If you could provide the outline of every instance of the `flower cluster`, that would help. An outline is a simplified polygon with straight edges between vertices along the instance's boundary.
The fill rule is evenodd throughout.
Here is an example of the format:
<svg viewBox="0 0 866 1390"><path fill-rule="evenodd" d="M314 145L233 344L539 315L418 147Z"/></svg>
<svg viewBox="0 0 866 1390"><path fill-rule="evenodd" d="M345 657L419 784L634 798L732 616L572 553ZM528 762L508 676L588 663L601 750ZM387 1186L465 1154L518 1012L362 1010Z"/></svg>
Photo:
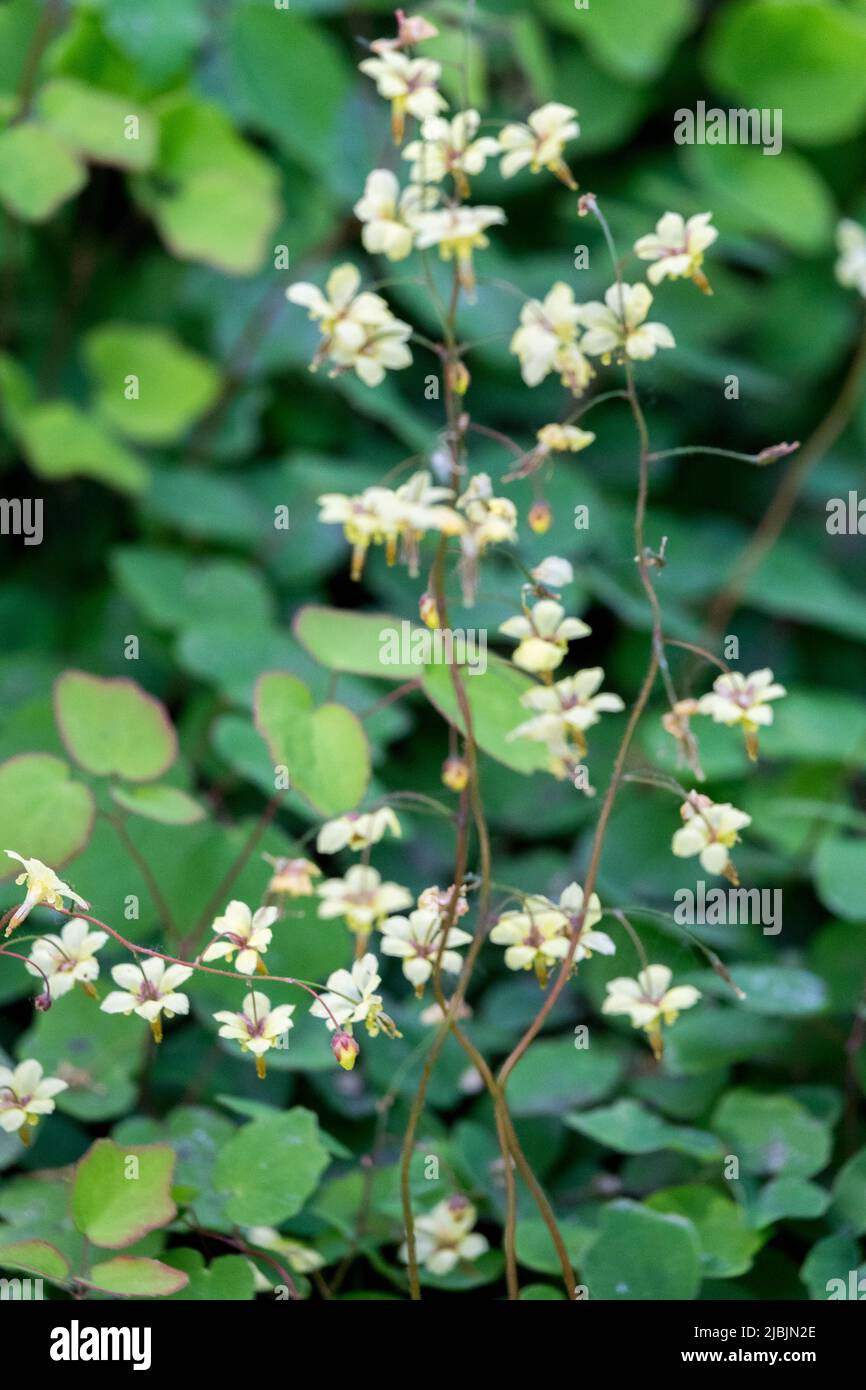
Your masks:
<svg viewBox="0 0 866 1390"><path fill-rule="evenodd" d="M615 945L607 934L593 929L602 916L600 900L594 892L586 902L582 887L574 881L563 891L557 905L542 895L526 897L520 910L501 914L489 937L494 944L506 946L505 965L512 970L534 970L540 984L544 988L548 981L550 970L571 954L575 966L595 951L604 955L615 954Z"/></svg>

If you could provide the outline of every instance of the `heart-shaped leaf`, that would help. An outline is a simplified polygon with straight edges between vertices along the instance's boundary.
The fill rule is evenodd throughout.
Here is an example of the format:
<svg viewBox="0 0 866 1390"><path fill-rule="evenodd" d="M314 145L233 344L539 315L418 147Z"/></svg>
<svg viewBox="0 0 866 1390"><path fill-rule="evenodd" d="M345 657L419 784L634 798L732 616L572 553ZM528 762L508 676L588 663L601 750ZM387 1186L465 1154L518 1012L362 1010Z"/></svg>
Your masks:
<svg viewBox="0 0 866 1390"><path fill-rule="evenodd" d="M112 1248L120 1248L134 1243L150 1231L168 1224L176 1215L176 1207L171 1195L171 1181L176 1155L170 1147L158 1145L121 1147L109 1138L95 1141L76 1167L72 1198L72 1213L76 1227L96 1245Z"/></svg>
<svg viewBox="0 0 866 1390"><path fill-rule="evenodd" d="M110 795L117 804L131 813L166 824L179 825L194 824L205 818L206 812L195 799L181 789L163 784L149 784L132 787L116 786L111 788Z"/></svg>
<svg viewBox="0 0 866 1390"><path fill-rule="evenodd" d="M98 775L117 775L133 781L149 781L163 774L174 762L177 752L177 737L163 704L127 678L104 679L79 671L67 671L54 684L55 715L60 733L68 752L81 766Z"/></svg>
<svg viewBox="0 0 866 1390"><path fill-rule="evenodd" d="M56 868L86 845L90 837L95 811L93 797L88 787L71 780L68 763L49 754L24 754L9 759L0 766L0 848L15 848L26 858L38 858ZM0 860L0 879L19 873L21 865L3 856Z"/></svg>
<svg viewBox="0 0 866 1390"><path fill-rule="evenodd" d="M141 1257L122 1256L93 1266L88 1282L97 1289L117 1295L142 1298L151 1297L164 1297L177 1293L186 1286L189 1278L187 1274L156 1259Z"/></svg>
<svg viewBox="0 0 866 1390"><path fill-rule="evenodd" d="M49 1243L41 1240L25 1240L0 1245L0 1267L21 1269L33 1274L47 1278L55 1282L63 1282L69 1274L69 1265L63 1254Z"/></svg>
<svg viewBox="0 0 866 1390"><path fill-rule="evenodd" d="M332 703L315 708L312 696L300 680L283 672L267 672L256 683L254 698L255 725L266 744L274 766L287 768L291 786L303 794L314 807L326 815L335 815L351 809L363 798L370 777L370 756L366 736L358 718L344 706Z"/></svg>

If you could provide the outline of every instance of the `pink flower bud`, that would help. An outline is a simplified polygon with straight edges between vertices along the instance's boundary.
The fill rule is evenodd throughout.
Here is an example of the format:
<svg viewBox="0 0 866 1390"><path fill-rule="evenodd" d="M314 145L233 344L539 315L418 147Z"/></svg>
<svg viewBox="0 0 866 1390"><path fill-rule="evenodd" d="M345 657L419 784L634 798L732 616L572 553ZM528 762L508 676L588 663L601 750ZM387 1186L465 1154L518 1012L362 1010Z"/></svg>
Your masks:
<svg viewBox="0 0 866 1390"><path fill-rule="evenodd" d="M331 1041L332 1050L339 1065L346 1070L352 1070L360 1050L359 1044L352 1035L343 1030L336 1030L333 1035Z"/></svg>

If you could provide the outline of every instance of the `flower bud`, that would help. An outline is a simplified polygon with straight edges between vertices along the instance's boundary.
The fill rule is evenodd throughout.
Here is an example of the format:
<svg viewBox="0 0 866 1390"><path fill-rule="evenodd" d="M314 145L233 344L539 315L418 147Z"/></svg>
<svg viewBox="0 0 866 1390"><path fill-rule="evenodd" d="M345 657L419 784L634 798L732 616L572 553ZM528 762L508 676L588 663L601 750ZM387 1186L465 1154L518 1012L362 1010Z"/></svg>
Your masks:
<svg viewBox="0 0 866 1390"><path fill-rule="evenodd" d="M465 395L471 383L471 377L466 365L460 360L448 362L446 370L446 378L448 386L452 391L461 396Z"/></svg>
<svg viewBox="0 0 866 1390"><path fill-rule="evenodd" d="M344 1030L336 1030L332 1036L331 1043L333 1053L340 1066L346 1070L352 1070L360 1050L359 1044L353 1036Z"/></svg>
<svg viewBox="0 0 866 1390"><path fill-rule="evenodd" d="M553 517L550 505L545 500L538 500L532 506L528 515L528 523L531 530L537 534L544 534L550 527Z"/></svg>
<svg viewBox="0 0 866 1390"><path fill-rule="evenodd" d="M37 995L34 1000L34 1006L37 1011L42 1012L47 1012L52 1006L52 999L49 991L45 990Z"/></svg>
<svg viewBox="0 0 866 1390"><path fill-rule="evenodd" d="M443 784L453 791L460 792L467 786L469 778L469 767L465 759L455 756L447 759L443 764L441 774Z"/></svg>
<svg viewBox="0 0 866 1390"><path fill-rule="evenodd" d="M426 592L421 595L419 602L419 614L425 625L432 629L439 629L440 623L438 609L435 598L430 592Z"/></svg>

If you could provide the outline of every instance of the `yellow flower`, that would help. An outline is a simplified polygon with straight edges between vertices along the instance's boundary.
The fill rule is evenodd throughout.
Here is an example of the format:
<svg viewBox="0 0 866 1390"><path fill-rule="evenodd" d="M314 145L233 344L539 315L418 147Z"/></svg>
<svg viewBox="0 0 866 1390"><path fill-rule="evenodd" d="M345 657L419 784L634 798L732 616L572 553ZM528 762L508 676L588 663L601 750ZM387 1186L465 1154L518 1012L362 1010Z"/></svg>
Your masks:
<svg viewBox="0 0 866 1390"><path fill-rule="evenodd" d="M29 914L36 905L43 904L57 908L63 907L63 899L67 898L86 911L91 905L78 895L48 866L36 858L26 859L16 852L7 850L6 855L24 866L24 871L15 880L16 885L26 884L27 892L24 900L15 911L6 928L6 935L10 934Z"/></svg>
<svg viewBox="0 0 866 1390"><path fill-rule="evenodd" d="M693 790L679 810L684 824L673 836L672 851L676 857L692 857L699 854L701 866L709 873L721 874L736 884L738 879L727 851L739 842L738 831L751 823L751 817L728 803L715 803L707 796Z"/></svg>
<svg viewBox="0 0 866 1390"><path fill-rule="evenodd" d="M551 969L569 954L573 933L579 932L573 958L574 965L590 957L593 951L606 955L615 954L615 945L606 933L594 931L594 926L602 918L601 903L594 892L586 905L582 887L573 881L562 893L558 905L541 895L527 897L521 910L504 913L491 931L490 938L493 943L506 946L505 965L512 970L534 970L541 986L546 986Z"/></svg>
<svg viewBox="0 0 866 1390"><path fill-rule="evenodd" d="M619 696L610 692L598 692L605 674L601 668L587 668L550 686L535 686L520 696L520 704L536 713L534 717L518 726L507 735L507 739L524 738L546 745L551 761L551 771L558 777L563 777L573 770L578 758L586 753L585 731L599 722L602 713L621 712L625 705Z"/></svg>
<svg viewBox="0 0 866 1390"><path fill-rule="evenodd" d="M518 639L518 646L512 657L515 664L522 669L535 674L554 670L560 665L567 651L569 641L591 634L591 629L582 620L565 616L565 609L554 600L542 599L523 615L506 620L499 629L504 635Z"/></svg>
<svg viewBox="0 0 866 1390"><path fill-rule="evenodd" d="M395 317L382 297L369 291L359 292L360 274L354 265L346 263L335 268L327 280L325 294L313 283L299 281L287 288L286 297L293 303L308 309L310 318L319 324L322 340L311 364L311 370L315 371L322 360L329 359L333 365L332 376L351 369L369 386L381 384L387 370L398 370L411 365L412 355L406 343L412 332L411 326Z"/></svg>
<svg viewBox="0 0 866 1390"><path fill-rule="evenodd" d="M349 929L363 939L388 915L411 905L412 896L407 889L393 882L383 882L377 870L370 866L356 864L349 869L343 878L325 880L318 890L321 901L317 915L324 920L343 917Z"/></svg>
<svg viewBox="0 0 866 1390"><path fill-rule="evenodd" d="M302 858L273 857L265 853L262 857L272 865L274 871L269 883L267 891L269 895L284 895L290 897L301 897L313 895L313 878L321 876L322 870L313 862Z"/></svg>
<svg viewBox="0 0 866 1390"><path fill-rule="evenodd" d="M368 813L351 813L325 823L319 831L317 839L317 849L320 853L333 854L346 847L355 850L360 850L379 842L388 831L399 839L403 833L395 812L390 807L383 807Z"/></svg>
<svg viewBox="0 0 866 1390"><path fill-rule="evenodd" d="M478 175L484 169L488 157L496 155L499 151L499 142L493 137L474 138L480 124L479 112L470 109L459 113L451 120L438 116L429 118L422 123L421 139L411 142L402 150L403 158L414 161L409 175L414 183L439 183L450 173L461 197L467 197L469 193L468 175Z"/></svg>
<svg viewBox="0 0 866 1390"><path fill-rule="evenodd" d="M680 214L668 212L658 221L655 233L644 235L634 244L634 252L640 259L654 262L647 271L647 278L651 284L657 285L664 279L691 278L704 293L712 293L701 268L705 251L718 237L717 229L710 225L712 212L695 214L686 221Z"/></svg>
<svg viewBox="0 0 866 1390"><path fill-rule="evenodd" d="M583 352L609 360L614 353L618 360L646 360L654 356L658 348L672 348L676 345L672 333L662 323L644 323L654 298L645 283L634 284L614 284L606 291L604 304L594 301L581 306L580 318L586 329L581 342Z"/></svg>
<svg viewBox="0 0 866 1390"><path fill-rule="evenodd" d="M36 1125L41 1117L55 1110L55 1096L69 1087L67 1082L57 1078L44 1077L42 1065L34 1059L28 1059L17 1065L14 1069L0 1065L0 1130L10 1134L17 1132L25 1146L30 1142L30 1129Z"/></svg>
<svg viewBox="0 0 866 1390"><path fill-rule="evenodd" d="M419 214L415 221L417 247L422 250L438 244L441 258L447 261L456 256L460 283L470 297L474 294L475 284L473 250L486 248L490 243L484 233L487 227L504 223L506 219L503 209L491 206L467 206L463 205Z"/></svg>
<svg viewBox="0 0 866 1390"><path fill-rule="evenodd" d="M657 1059L661 1057L663 1050L661 1024L673 1025L681 1010L692 1007L701 996L697 989L689 985L670 988L672 973L668 967L660 964L647 966L636 978L618 977L607 983L607 996L601 1008L604 1014L628 1014L633 1026L646 1031Z"/></svg>
<svg viewBox="0 0 866 1390"><path fill-rule="evenodd" d="M439 63L425 58L411 58L399 51L389 50L359 64L359 70L374 79L380 95L391 102L392 134L395 144L402 143L407 113L422 121L436 114L447 107L447 103L436 88L442 70Z"/></svg>
<svg viewBox="0 0 866 1390"><path fill-rule="evenodd" d="M435 190L427 190L411 185L400 191L398 181L394 173L386 169L375 169L367 176L364 195L354 206L354 213L363 224L362 243L369 254L382 254L392 261L402 260L410 254L413 248L415 231L413 219L422 208L430 206L437 196Z"/></svg>
<svg viewBox="0 0 866 1390"><path fill-rule="evenodd" d="M772 725L774 712L767 702L783 697L787 693L785 687L774 682L772 669L764 668L745 676L738 672L724 673L715 679L712 691L699 699L697 713L711 716L714 721L730 727L741 723L744 732L747 751L751 760L756 760L758 752L757 734L760 727Z"/></svg>
<svg viewBox="0 0 866 1390"><path fill-rule="evenodd" d="M272 940L272 925L278 914L277 908L272 906L259 908L254 914L243 901L233 900L228 905L224 914L213 921L212 928L217 937L203 952L202 960L206 962L218 959L231 961L236 952L235 969L242 974L265 973L262 958Z"/></svg>
<svg viewBox="0 0 866 1390"><path fill-rule="evenodd" d="M543 300L529 299L520 312L520 324L510 341L510 351L518 357L524 382L531 387L538 385L553 371L559 373L563 383L576 396L581 395L596 373L578 345L577 336L582 307L575 301L573 291L565 282L556 282Z"/></svg>
<svg viewBox="0 0 866 1390"><path fill-rule="evenodd" d="M416 1252L417 1259L431 1274L448 1275L461 1263L469 1263L476 1260L490 1248L485 1236L472 1232L478 1216L476 1209L465 1197L456 1196L438 1203L428 1215L418 1217L415 1222ZM404 1242L399 1251L401 1261L408 1262L408 1246Z"/></svg>
<svg viewBox="0 0 866 1390"><path fill-rule="evenodd" d="M544 426L536 432L539 443L547 450L577 452L588 447L596 440L594 432L583 430L574 425L552 423Z"/></svg>
<svg viewBox="0 0 866 1390"><path fill-rule="evenodd" d="M573 190L578 187L562 157L566 141L579 136L579 126L575 118L577 113L573 107L551 101L529 115L527 124L517 123L506 125L499 134L499 146L505 153L500 165L500 173L507 179L527 165L534 174L545 167Z"/></svg>
<svg viewBox="0 0 866 1390"><path fill-rule="evenodd" d="M222 1024L218 1036L239 1042L242 1052L251 1052L255 1058L257 1075L264 1080L266 1073L265 1054L271 1047L285 1047L289 1030L294 1026L291 1016L294 1011L295 1005L281 1005L272 1009L268 997L258 991L251 991L246 995L241 1011L217 1011L213 1019Z"/></svg>

